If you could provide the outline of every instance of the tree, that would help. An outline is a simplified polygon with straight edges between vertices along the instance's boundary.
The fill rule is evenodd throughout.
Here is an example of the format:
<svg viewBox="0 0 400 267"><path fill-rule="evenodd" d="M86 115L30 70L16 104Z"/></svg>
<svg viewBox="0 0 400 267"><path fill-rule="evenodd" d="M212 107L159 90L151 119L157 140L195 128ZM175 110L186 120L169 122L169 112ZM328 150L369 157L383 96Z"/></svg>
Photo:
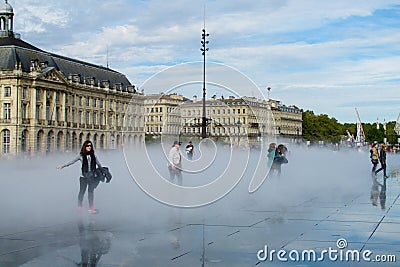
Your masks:
<svg viewBox="0 0 400 267"><path fill-rule="evenodd" d="M313 142L320 141L335 143L340 142L342 136L347 136L347 131L355 137L357 132L357 127L355 123L347 123L341 124L334 118L330 118L327 114L315 115L313 111L308 110L302 112L303 118L303 137L305 140L309 140ZM363 127L366 137L366 142L371 143L375 141L379 142L383 142L384 138L387 138L387 142L391 144L396 144L399 137L394 131L395 121L386 123L386 132L383 128L383 124L378 130L375 123L363 123Z"/></svg>

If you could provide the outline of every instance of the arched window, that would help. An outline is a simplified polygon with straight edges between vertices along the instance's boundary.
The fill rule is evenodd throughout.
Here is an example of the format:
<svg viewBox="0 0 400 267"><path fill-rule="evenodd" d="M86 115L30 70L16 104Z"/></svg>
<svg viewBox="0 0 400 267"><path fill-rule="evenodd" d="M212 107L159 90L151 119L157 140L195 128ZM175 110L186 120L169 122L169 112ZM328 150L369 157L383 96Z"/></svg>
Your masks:
<svg viewBox="0 0 400 267"><path fill-rule="evenodd" d="M6 129L2 131L2 150L3 154L7 154L10 153L10 131L7 129Z"/></svg>
<svg viewBox="0 0 400 267"><path fill-rule="evenodd" d="M27 130L23 130L23 131L21 135L21 150L22 152L26 152L27 150L27 138L28 132Z"/></svg>

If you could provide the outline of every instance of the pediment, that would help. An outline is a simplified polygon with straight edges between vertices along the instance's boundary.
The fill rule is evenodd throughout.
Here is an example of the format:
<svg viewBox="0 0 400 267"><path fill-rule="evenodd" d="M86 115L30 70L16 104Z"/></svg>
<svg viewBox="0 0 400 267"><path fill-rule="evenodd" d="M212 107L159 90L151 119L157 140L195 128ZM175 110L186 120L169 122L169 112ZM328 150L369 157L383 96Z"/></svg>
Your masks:
<svg viewBox="0 0 400 267"><path fill-rule="evenodd" d="M38 79L43 79L49 81L64 83L68 83L62 73L57 70L53 67L48 67L44 69L42 69L44 70L35 77Z"/></svg>

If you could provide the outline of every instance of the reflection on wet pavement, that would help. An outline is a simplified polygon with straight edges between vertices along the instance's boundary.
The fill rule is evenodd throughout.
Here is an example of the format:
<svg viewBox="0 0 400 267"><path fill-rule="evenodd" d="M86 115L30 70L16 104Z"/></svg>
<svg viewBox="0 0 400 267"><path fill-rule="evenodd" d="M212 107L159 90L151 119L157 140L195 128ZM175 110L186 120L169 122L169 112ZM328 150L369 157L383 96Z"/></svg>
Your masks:
<svg viewBox="0 0 400 267"><path fill-rule="evenodd" d="M186 266L328 266L365 266L365 262L347 262L331 261L326 259L322 262L282 262L277 259L262 261L257 258L257 252L268 246L268 250L311 250L320 251L330 248L338 249L337 241L342 238L347 242L345 249L361 251L371 250L374 255L399 255L400 214L398 177L393 169L388 178L364 176L359 179L360 183L350 182L347 177L337 185L330 185L326 188L311 183L299 186L297 191L286 190L292 185L299 185L288 176L296 172L287 165L282 180L268 181L254 194L249 194L245 191L248 183L244 182L230 194L220 201L200 208L184 209L169 207L151 199L136 189L131 191L131 195L122 189L129 180L113 181L122 185L118 194L125 195L120 202L111 188L105 186L96 196L101 209L99 215L77 214L71 209L57 219L50 220L47 225L38 219L33 220L32 224L20 225L2 224L0 235L0 266ZM367 266L397 266L397 263L371 263ZM121 205L117 207L111 203L113 199ZM285 179L291 181L282 187ZM368 173L368 165L364 172Z"/></svg>

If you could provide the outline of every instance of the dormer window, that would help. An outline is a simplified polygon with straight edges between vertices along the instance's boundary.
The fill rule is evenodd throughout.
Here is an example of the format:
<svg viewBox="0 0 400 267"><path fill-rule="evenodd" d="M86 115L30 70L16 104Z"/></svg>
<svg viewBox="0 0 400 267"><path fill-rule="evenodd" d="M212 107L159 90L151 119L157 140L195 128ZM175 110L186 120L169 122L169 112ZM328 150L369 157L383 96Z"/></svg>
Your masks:
<svg viewBox="0 0 400 267"><path fill-rule="evenodd" d="M109 84L110 84L109 80L102 80L101 82L101 86L105 88L109 88Z"/></svg>
<svg viewBox="0 0 400 267"><path fill-rule="evenodd" d="M95 83L95 78L93 77L85 77L84 80L85 84L93 86Z"/></svg>
<svg viewBox="0 0 400 267"><path fill-rule="evenodd" d="M42 70L48 67L48 61L43 61L45 62L40 62L40 67Z"/></svg>
<svg viewBox="0 0 400 267"><path fill-rule="evenodd" d="M80 74L72 74L72 81L78 83L82 82L81 81L81 77Z"/></svg>

